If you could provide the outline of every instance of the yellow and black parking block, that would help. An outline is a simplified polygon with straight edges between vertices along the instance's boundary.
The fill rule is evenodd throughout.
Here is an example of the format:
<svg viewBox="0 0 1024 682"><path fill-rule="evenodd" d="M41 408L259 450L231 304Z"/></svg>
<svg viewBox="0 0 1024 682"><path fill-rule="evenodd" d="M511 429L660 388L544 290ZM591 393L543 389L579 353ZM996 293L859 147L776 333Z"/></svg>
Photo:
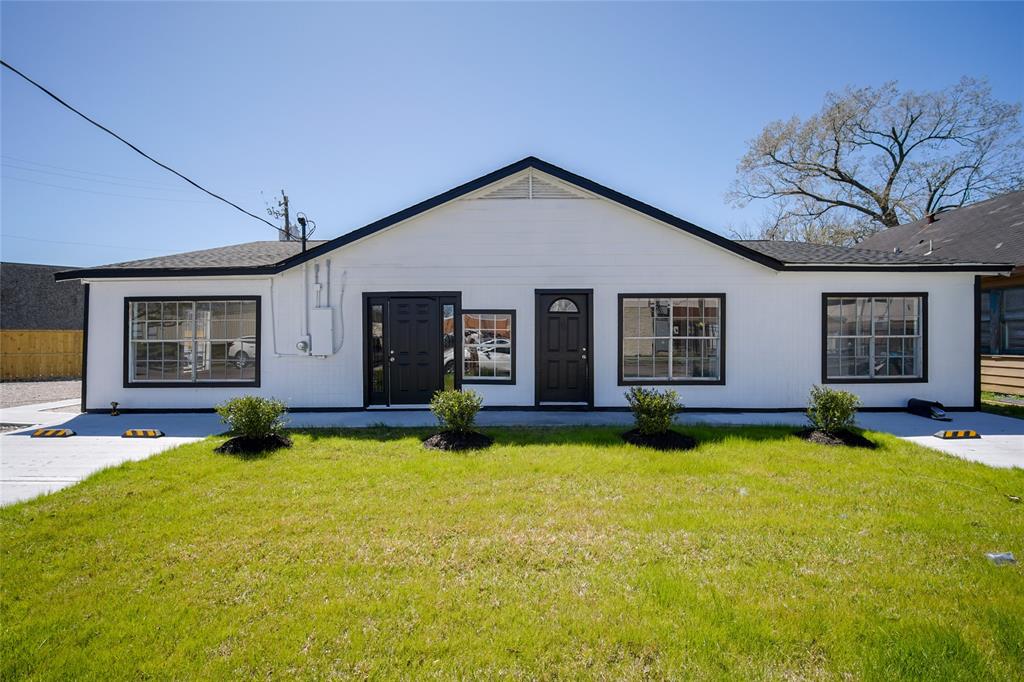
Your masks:
<svg viewBox="0 0 1024 682"><path fill-rule="evenodd" d="M31 434L31 437L36 438L64 438L73 436L76 434L73 430L65 428L39 428Z"/></svg>
<svg viewBox="0 0 1024 682"><path fill-rule="evenodd" d="M943 430L935 433L934 436L943 439L975 439L980 437L976 431L972 430Z"/></svg>
<svg viewBox="0 0 1024 682"><path fill-rule="evenodd" d="M129 429L124 431L122 435L123 438L157 438L165 436L162 431L155 429Z"/></svg>

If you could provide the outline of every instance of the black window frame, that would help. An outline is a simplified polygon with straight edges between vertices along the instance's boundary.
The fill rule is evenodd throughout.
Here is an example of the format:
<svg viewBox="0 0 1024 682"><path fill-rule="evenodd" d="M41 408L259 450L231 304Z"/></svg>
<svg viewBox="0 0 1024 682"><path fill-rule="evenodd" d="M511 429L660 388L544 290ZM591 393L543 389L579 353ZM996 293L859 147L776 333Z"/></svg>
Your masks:
<svg viewBox="0 0 1024 682"><path fill-rule="evenodd" d="M618 386L667 386L678 385L701 386L721 386L726 384L726 309L726 295L723 291L716 293L619 293L617 299L617 374ZM624 330L623 309L623 300L632 298L717 298L719 302L720 317L719 350L719 378L710 380L690 378L676 379L641 379L625 378L623 371L623 334Z"/></svg>
<svg viewBox="0 0 1024 682"><path fill-rule="evenodd" d="M261 330L262 306L261 295L241 295L205 296L137 296L124 298L124 325L122 337L123 345L123 388L182 388L186 389L199 388L258 388L261 384L262 335ZM219 301L246 301L256 303L256 312L255 329L256 349L254 371L254 379L250 381L192 381L188 382L174 381L131 381L130 354L131 332L131 307L133 303L142 302L184 302Z"/></svg>
<svg viewBox="0 0 1024 682"><path fill-rule="evenodd" d="M458 377L461 385L516 385L516 362L518 339L516 309L476 308L456 310L458 336L457 343L458 362L456 364ZM510 378L506 379L467 378L464 374L464 315L510 315L511 321L511 373Z"/></svg>
<svg viewBox="0 0 1024 682"><path fill-rule="evenodd" d="M928 382L928 354L929 339L928 292L888 292L822 292L820 309L821 321L820 353L821 359L821 384L903 384ZM829 378L827 367L827 346L828 332L827 307L829 298L915 298L921 299L920 319L921 339L921 375L917 377L900 377Z"/></svg>

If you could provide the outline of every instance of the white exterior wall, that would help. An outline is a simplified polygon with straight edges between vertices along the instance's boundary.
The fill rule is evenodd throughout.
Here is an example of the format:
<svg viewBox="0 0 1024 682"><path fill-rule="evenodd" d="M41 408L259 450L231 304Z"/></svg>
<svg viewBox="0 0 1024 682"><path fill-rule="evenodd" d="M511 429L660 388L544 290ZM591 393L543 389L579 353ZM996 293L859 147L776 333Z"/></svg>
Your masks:
<svg viewBox="0 0 1024 682"><path fill-rule="evenodd" d="M782 408L804 406L810 386L821 381L821 292L928 292L928 383L838 385L859 394L867 406L901 406L910 396L938 400L949 406L972 405L974 380L973 273L839 272L779 273L604 199L460 199L315 260L324 271L326 258L331 258L331 302L335 309L335 344L340 352L325 358L274 355L273 333L280 353L292 353L302 330L302 266L273 277L94 281L90 293L88 373L88 408L103 409L116 400L125 408L204 408L235 394L252 393L284 399L294 407L361 407L363 403L362 292L421 291L461 291L463 308L516 309L516 385L473 385L489 406L534 405L534 288L593 288L595 406L624 406L623 387L617 385L618 345L618 293L724 293L726 297L726 385L677 387L687 407ZM262 296L261 383L260 388L123 388L124 300L127 296L254 295ZM343 306L338 307L342 276L345 282ZM271 279L274 292L274 314L271 310ZM314 262L305 271L311 282Z"/></svg>

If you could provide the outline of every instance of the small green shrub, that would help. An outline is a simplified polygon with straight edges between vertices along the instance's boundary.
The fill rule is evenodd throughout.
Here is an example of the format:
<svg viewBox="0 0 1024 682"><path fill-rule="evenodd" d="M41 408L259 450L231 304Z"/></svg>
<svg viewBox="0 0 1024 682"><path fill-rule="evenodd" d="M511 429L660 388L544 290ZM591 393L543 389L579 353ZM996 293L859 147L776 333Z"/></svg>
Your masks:
<svg viewBox="0 0 1024 682"><path fill-rule="evenodd" d="M436 391L431 400L430 408L444 430L462 433L471 431L474 425L476 416L482 406L482 397L473 390L463 390L448 389Z"/></svg>
<svg viewBox="0 0 1024 682"><path fill-rule="evenodd" d="M817 429L827 434L833 435L854 425L857 410L862 404L858 396L850 392L816 385L811 388L807 412L808 417Z"/></svg>
<svg viewBox="0 0 1024 682"><path fill-rule="evenodd" d="M673 422L674 415L681 411L683 407L675 390L668 389L661 391L639 387L633 387L626 392L626 398L634 416L637 430L644 435L652 435L665 433L669 430Z"/></svg>
<svg viewBox="0 0 1024 682"><path fill-rule="evenodd" d="M287 408L284 402L275 399L249 395L233 398L216 406L216 411L224 423L228 425L233 435L259 439L278 434L284 428Z"/></svg>

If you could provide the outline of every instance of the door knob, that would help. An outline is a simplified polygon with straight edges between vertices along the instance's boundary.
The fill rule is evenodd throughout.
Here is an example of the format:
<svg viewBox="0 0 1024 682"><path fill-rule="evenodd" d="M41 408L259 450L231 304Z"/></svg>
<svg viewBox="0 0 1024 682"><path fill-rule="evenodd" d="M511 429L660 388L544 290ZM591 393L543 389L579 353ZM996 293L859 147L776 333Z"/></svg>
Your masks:
<svg viewBox="0 0 1024 682"><path fill-rule="evenodd" d="M394 358L393 356L389 358L389 361L393 363L394 361L395 363L395 356Z"/></svg>

